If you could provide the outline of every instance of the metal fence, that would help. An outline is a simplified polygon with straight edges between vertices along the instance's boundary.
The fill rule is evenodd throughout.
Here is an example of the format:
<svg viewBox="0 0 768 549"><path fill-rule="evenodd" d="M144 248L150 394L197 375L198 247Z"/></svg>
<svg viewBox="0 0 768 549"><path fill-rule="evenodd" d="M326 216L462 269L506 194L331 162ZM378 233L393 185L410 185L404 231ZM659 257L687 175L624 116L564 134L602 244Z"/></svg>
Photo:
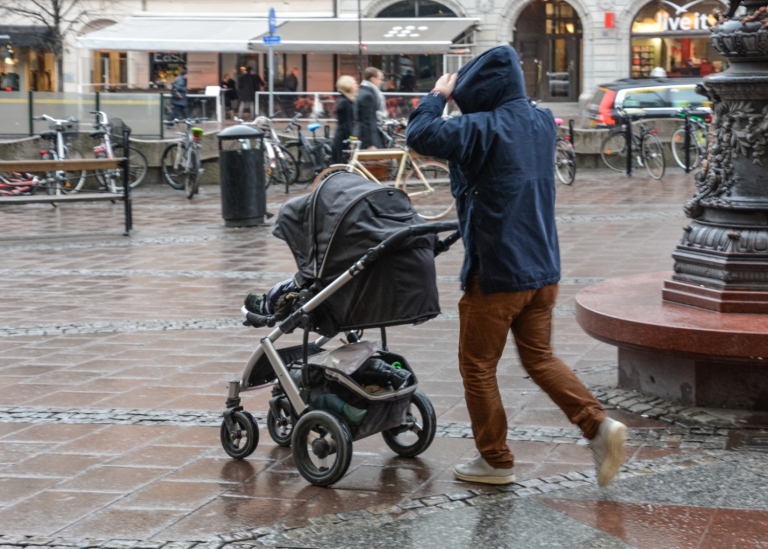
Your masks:
<svg viewBox="0 0 768 549"><path fill-rule="evenodd" d="M166 130L164 123L170 112L170 98L169 94L151 93L67 93L45 92L0 92L0 137L12 138L17 137L33 136L48 128L48 122L33 120L44 113L59 120L73 117L79 121L81 133L92 131L95 118L91 111L105 111L109 118L121 118L132 130L131 137L164 138ZM213 96L190 94L188 98L188 113L191 118L204 117L219 121L223 118L223 104L219 96Z"/></svg>

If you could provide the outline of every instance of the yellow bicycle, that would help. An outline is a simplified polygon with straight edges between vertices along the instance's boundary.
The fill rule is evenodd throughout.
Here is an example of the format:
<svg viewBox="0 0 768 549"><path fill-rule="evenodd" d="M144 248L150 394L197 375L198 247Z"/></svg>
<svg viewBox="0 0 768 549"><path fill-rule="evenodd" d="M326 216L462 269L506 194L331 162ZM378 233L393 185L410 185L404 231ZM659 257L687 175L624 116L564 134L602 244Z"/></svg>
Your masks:
<svg viewBox="0 0 768 549"><path fill-rule="evenodd" d="M434 221L444 218L455 209L455 202L450 191L449 170L447 164L428 157L424 157L407 148L360 150L361 142L356 139L346 141L352 145L349 161L345 164L333 164L318 174L311 185L313 189L322 181L334 173L342 171L352 172L380 184L390 184L406 192L419 216L428 221ZM387 179L383 182L378 179L364 162L392 161L387 170Z"/></svg>

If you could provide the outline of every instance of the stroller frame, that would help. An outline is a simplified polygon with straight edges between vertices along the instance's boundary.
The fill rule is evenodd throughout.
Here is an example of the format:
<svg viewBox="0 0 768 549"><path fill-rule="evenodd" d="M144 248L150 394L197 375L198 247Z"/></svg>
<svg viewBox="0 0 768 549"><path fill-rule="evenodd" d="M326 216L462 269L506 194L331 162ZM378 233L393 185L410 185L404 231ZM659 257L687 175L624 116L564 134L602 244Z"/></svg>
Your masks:
<svg viewBox="0 0 768 549"><path fill-rule="evenodd" d="M410 237L453 231L446 239L438 242L435 255L445 251L460 238L455 221L413 225L398 231L368 251L347 270L315 294L313 288L302 290L297 299L300 306L278 324L274 316L257 314L242 308L247 324L256 327L275 327L268 335L260 339L259 344L247 361L241 379L230 381L220 434L223 448L234 459L244 459L254 451L258 444L258 425L252 415L242 409L240 392L258 389L266 385L249 386L252 371L262 357L267 358L277 379L266 420L269 433L275 442L283 446L291 446L297 468L304 478L315 485L326 486L337 482L347 472L352 456L352 432L343 414L325 409L313 409L307 401L309 380L309 314L345 285L389 251L394 251ZM399 389L382 394L369 394L347 375L332 368L323 369L324 379L334 381L366 401L394 407L394 415L400 418L397 425L385 421L367 429L362 428L355 440L380 432L389 447L403 457L414 457L427 449L434 438L436 425L434 409L425 395L419 391L416 377L404 358L387 350L385 329L382 325L382 356L401 363L413 376L412 382ZM274 344L284 335L294 332L298 327L304 330L301 373L302 387L298 386L291 374L291 369ZM407 432L416 433L417 441L412 444L403 444L398 437ZM356 332L347 331L346 335L351 344L359 342ZM421 424L408 410L412 404L421 416ZM315 341L315 349L329 341L330 337L321 337Z"/></svg>

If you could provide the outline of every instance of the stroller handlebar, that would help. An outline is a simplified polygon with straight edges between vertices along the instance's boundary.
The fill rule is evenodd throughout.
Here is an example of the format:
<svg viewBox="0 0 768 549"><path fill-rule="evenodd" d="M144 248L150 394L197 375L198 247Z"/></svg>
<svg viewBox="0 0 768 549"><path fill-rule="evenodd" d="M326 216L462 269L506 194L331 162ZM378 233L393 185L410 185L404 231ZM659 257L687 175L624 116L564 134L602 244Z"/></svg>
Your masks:
<svg viewBox="0 0 768 549"><path fill-rule="evenodd" d="M376 261L381 254L392 249L397 249L407 238L449 231L454 231L454 233L443 241L439 243L435 251L436 255L447 250L449 246L458 240L458 221L450 221L448 222L442 222L426 223L407 227L393 234L376 246L369 249L365 256L359 262L361 267Z"/></svg>

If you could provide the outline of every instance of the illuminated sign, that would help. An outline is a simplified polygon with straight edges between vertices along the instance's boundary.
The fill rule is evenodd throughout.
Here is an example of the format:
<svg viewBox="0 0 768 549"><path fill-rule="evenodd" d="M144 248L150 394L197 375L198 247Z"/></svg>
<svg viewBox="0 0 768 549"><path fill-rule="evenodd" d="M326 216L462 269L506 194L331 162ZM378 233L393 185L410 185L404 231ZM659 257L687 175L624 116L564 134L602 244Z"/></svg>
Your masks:
<svg viewBox="0 0 768 549"><path fill-rule="evenodd" d="M646 11L644 16L640 14L633 24L632 32L636 34L647 34L705 32L717 23L716 18L709 11L714 8L710 6L700 6L700 10L688 11L706 0L695 0L680 6L668 0L663 0L663 4L670 6L670 8L659 10L652 15ZM705 3L712 4L710 1Z"/></svg>

